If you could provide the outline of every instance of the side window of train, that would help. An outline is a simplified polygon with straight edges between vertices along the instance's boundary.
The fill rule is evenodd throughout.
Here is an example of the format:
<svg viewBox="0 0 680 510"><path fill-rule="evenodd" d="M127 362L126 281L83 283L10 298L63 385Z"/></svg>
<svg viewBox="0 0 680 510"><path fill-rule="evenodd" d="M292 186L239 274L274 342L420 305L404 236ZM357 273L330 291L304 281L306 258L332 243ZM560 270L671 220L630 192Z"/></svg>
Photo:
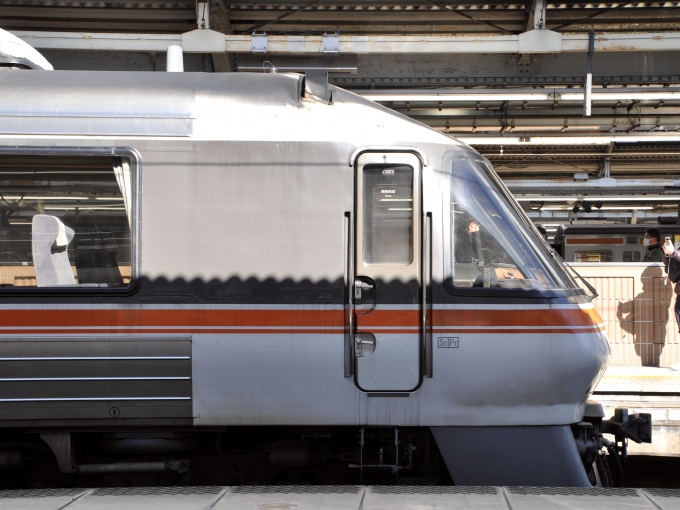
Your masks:
<svg viewBox="0 0 680 510"><path fill-rule="evenodd" d="M135 192L138 166L135 154L123 150L119 155L80 152L75 150L49 154L38 149L21 153L0 153L0 169L2 184L0 195L0 286L4 288L34 287L82 289L87 288L123 288L129 285L134 275L133 235L138 199Z"/></svg>
<svg viewBox="0 0 680 510"><path fill-rule="evenodd" d="M624 251L623 254L623 262L640 262L641 258L640 252L636 251Z"/></svg>
<svg viewBox="0 0 680 510"><path fill-rule="evenodd" d="M533 289L549 289L564 286L557 283L537 253L537 244L541 242L522 222L506 196L489 176L484 162L464 157L453 159L450 171L450 223L451 227L450 246L453 285L460 288Z"/></svg>
<svg viewBox="0 0 680 510"><path fill-rule="evenodd" d="M582 250L578 250L574 252L574 262L596 262L601 263L608 262L612 262L612 250L590 250L586 251ZM631 260L626 260L626 254L635 253L637 254L637 252L624 252L624 261L633 261Z"/></svg>

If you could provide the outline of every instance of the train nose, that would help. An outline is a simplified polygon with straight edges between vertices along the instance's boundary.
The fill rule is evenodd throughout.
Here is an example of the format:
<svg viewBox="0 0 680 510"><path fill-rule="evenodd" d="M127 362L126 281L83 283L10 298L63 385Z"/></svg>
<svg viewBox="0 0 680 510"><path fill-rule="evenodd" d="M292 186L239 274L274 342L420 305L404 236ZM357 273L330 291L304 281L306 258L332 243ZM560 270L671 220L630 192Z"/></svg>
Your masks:
<svg viewBox="0 0 680 510"><path fill-rule="evenodd" d="M583 319L590 324L583 327L588 331L578 335L574 335L580 358L578 362L580 368L571 378L574 387L582 391L580 402L585 403L595 388L605 371L611 353L611 349L604 324L598 312L591 305L583 309Z"/></svg>

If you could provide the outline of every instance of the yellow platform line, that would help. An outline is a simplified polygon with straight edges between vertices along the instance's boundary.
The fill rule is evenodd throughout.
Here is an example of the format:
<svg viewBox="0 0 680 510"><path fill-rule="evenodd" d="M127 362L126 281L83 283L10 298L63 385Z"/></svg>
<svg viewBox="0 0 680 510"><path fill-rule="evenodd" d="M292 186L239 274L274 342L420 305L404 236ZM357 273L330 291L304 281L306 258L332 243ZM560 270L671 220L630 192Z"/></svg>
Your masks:
<svg viewBox="0 0 680 510"><path fill-rule="evenodd" d="M605 375L604 378L608 378L631 379L636 379L640 378L647 379L680 379L680 376L668 376L646 375Z"/></svg>

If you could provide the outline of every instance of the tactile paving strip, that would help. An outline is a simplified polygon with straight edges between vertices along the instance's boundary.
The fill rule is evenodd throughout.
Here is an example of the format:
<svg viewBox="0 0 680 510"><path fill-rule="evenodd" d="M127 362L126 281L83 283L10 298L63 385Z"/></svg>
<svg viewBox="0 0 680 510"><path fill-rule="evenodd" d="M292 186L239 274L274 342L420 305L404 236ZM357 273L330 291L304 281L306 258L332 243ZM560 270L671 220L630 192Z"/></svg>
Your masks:
<svg viewBox="0 0 680 510"><path fill-rule="evenodd" d="M629 497L640 497L634 489L626 488L583 488L561 487L508 487L508 491L512 494L523 495L539 495L562 496L606 496Z"/></svg>
<svg viewBox="0 0 680 510"><path fill-rule="evenodd" d="M233 491L234 494L356 494L364 488L356 486L342 486L337 486L242 486L236 487Z"/></svg>
<svg viewBox="0 0 680 510"><path fill-rule="evenodd" d="M372 486L371 492L377 494L468 494L491 495L497 494L495 487L459 486Z"/></svg>
<svg viewBox="0 0 680 510"><path fill-rule="evenodd" d="M72 497L87 491L89 489L80 489L68 488L66 489L41 489L19 490L0 490L0 498L35 498L58 497Z"/></svg>
<svg viewBox="0 0 680 510"><path fill-rule="evenodd" d="M135 487L113 488L104 488L96 489L92 495L97 496L165 496L188 495L211 494L219 494L224 488L217 486L172 486L170 487Z"/></svg>
<svg viewBox="0 0 680 510"><path fill-rule="evenodd" d="M644 489L644 491L654 496L659 497L676 498L680 498L680 489L672 489L654 488L649 489Z"/></svg>

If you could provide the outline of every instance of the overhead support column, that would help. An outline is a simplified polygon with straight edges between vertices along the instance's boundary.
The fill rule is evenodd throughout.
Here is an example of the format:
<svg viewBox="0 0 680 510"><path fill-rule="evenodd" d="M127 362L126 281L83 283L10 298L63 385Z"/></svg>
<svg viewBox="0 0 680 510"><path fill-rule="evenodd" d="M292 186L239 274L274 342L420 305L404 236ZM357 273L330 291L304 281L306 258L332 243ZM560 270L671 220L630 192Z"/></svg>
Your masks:
<svg viewBox="0 0 680 510"><path fill-rule="evenodd" d="M547 0L534 0L531 8L528 22L527 31L538 29L545 29L546 23L546 14Z"/></svg>
<svg viewBox="0 0 680 510"><path fill-rule="evenodd" d="M214 12L213 13L213 26L215 31L227 35L233 35L233 30L230 22L228 10L225 5L223 0L218 0L213 3ZM238 69L238 62L236 54L221 52L214 52L212 55L214 68L215 72L236 72Z"/></svg>
<svg viewBox="0 0 680 510"><path fill-rule="evenodd" d="M592 102L591 104L592 90L592 63L594 51L594 30L589 30L589 47L587 59L587 73L585 86L584 103L584 117L591 117L591 110Z"/></svg>
<svg viewBox="0 0 680 510"><path fill-rule="evenodd" d="M199 29L210 29L210 11L207 2L197 2L196 6L197 8L197 24Z"/></svg>
<svg viewBox="0 0 680 510"><path fill-rule="evenodd" d="M537 53L558 53L562 51L562 34L552 31L546 29L546 16L547 0L533 0L527 31L518 35L518 50L520 54Z"/></svg>

